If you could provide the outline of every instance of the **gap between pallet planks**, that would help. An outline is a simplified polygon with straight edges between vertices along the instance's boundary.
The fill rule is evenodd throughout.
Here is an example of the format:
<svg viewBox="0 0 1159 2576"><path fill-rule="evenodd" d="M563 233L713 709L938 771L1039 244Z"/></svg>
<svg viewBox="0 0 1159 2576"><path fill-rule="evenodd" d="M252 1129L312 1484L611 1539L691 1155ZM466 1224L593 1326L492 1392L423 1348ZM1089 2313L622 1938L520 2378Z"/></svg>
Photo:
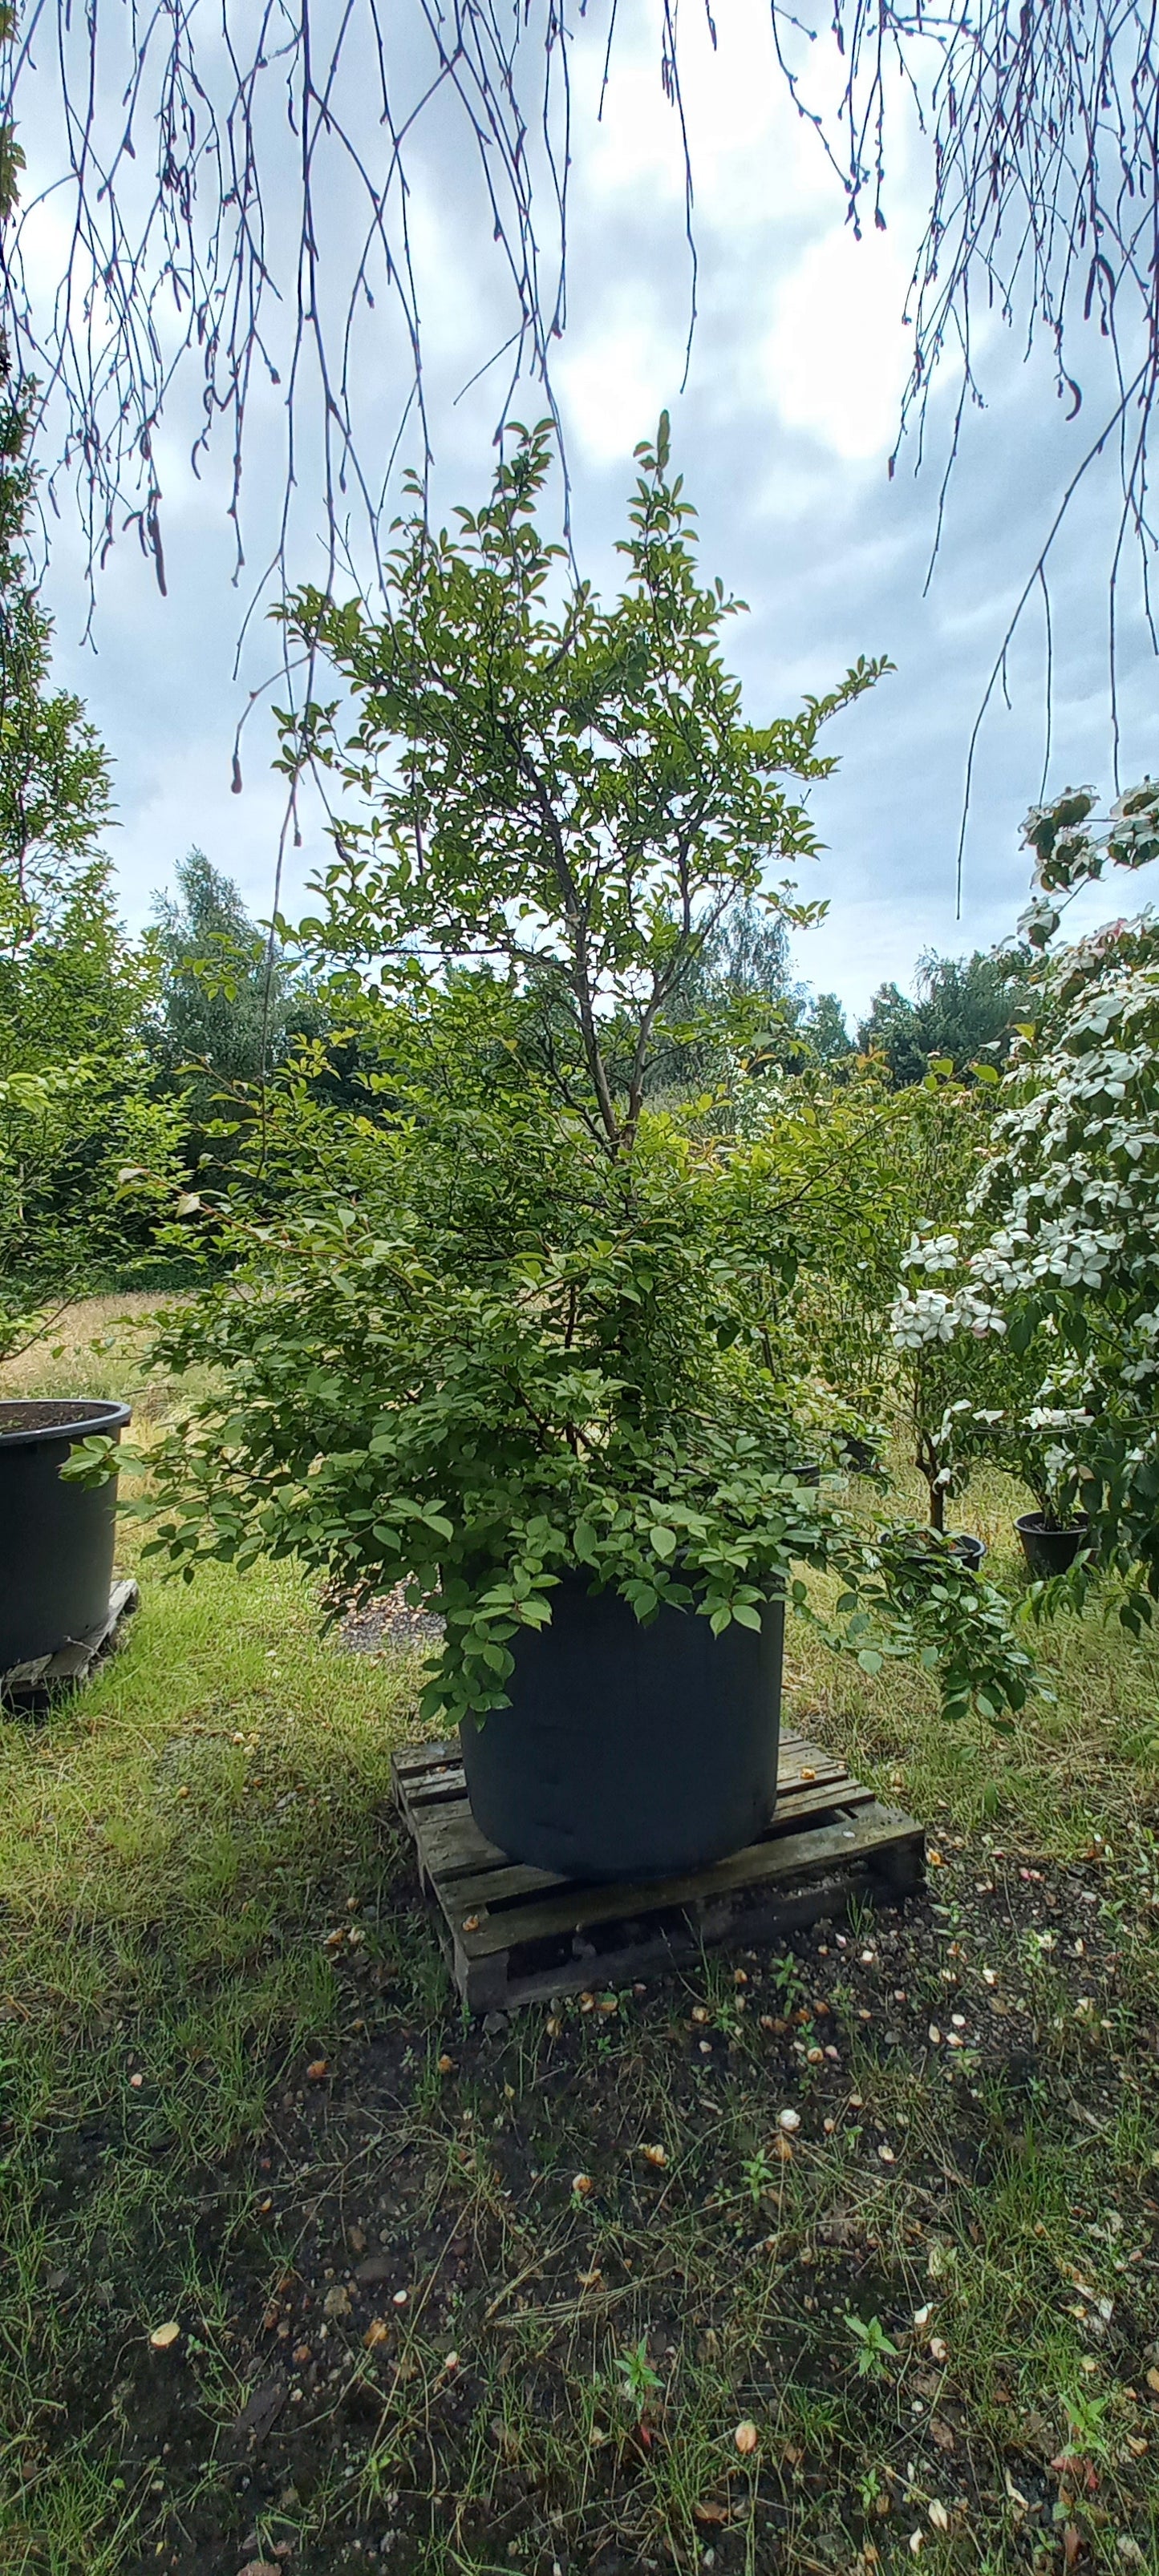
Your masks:
<svg viewBox="0 0 1159 2576"><path fill-rule="evenodd" d="M922 1884L924 1831L913 1819L886 1808L831 1754L790 1732L780 1739L777 1812L760 1840L717 1864L664 1881L629 1884L578 1882L510 1860L483 1836L471 1812L457 1746L445 1742L411 1746L395 1755L392 1767L396 1801L416 1846L420 1880L433 1902L436 1929L461 1998L472 2012L502 2009L540 1997L621 1983L699 1956L702 1948L729 1939L774 1938L821 1915L842 1914L854 1896L899 1901Z"/></svg>
<svg viewBox="0 0 1159 2576"><path fill-rule="evenodd" d="M12 1713L41 1711L57 1698L84 1685L97 1661L116 1645L125 1621L139 1604L138 1584L131 1578L116 1578L111 1588L109 1606L105 1619L83 1637L69 1641L56 1652L14 1667L0 1677L0 1707Z"/></svg>

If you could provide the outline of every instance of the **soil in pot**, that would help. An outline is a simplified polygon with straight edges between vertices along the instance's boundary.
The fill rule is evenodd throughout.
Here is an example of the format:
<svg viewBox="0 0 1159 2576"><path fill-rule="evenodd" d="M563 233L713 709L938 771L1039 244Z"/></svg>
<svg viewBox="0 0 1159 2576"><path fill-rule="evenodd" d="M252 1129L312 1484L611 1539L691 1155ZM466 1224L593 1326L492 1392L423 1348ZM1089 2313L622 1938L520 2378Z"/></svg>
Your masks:
<svg viewBox="0 0 1159 2576"><path fill-rule="evenodd" d="M570 1574L555 1588L551 1625L519 1635L508 1707L461 1728L466 1783L476 1821L491 1841L514 1858L577 1879L653 1879L707 1864L749 1844L769 1823L776 1800L784 1610L780 1597L768 1601L759 1633L735 1624L715 1638L705 1617L665 1606L646 1627L616 1593L589 1594L583 1577Z"/></svg>
<svg viewBox="0 0 1159 2576"><path fill-rule="evenodd" d="M1064 1526L1048 1523L1040 1513L1031 1513L1020 1517L1015 1523L1029 1571L1035 1580L1049 1579L1068 1570L1086 1541L1089 1524L1086 1514L1080 1515L1074 1523Z"/></svg>
<svg viewBox="0 0 1159 2576"><path fill-rule="evenodd" d="M115 1477L91 1490L62 1482L59 1472L75 1440L98 1435L117 1439L131 1417L128 1406L110 1400L78 1399L0 1401L0 1673L52 1652L97 1628L108 1612L113 1566L117 1486Z"/></svg>

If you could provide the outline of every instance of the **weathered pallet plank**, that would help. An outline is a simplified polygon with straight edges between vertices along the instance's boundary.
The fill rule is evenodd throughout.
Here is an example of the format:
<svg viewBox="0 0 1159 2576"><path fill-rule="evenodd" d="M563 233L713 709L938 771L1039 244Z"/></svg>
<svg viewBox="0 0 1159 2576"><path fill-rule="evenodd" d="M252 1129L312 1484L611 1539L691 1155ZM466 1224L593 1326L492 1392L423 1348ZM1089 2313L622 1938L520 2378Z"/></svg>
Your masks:
<svg viewBox="0 0 1159 2576"><path fill-rule="evenodd" d="M576 1881L511 1860L483 1835L471 1813L457 1744L442 1742L406 1747L393 1761L396 1800L415 1842L421 1880L432 1898L435 1924L452 1976L468 2009L482 2011L598 1983L611 1985L697 1957L707 1942L773 1937L824 1915L844 1911L854 1895L900 1898L921 1884L925 1840L919 1824L882 1806L831 1754L790 1732L780 1742L776 1815L758 1841L717 1864L661 1882L607 1884Z"/></svg>
<svg viewBox="0 0 1159 2576"><path fill-rule="evenodd" d="M598 1901L606 1888L589 1881L579 1882L520 1864L486 1868L473 1875L439 1873L440 1885L466 1913L484 1907L495 1924L507 1920L507 1910L522 1897L557 1890L569 1923L577 1900L582 1904L586 1922L602 1919ZM635 1902L647 1900L648 1908L687 1901L685 1889L694 1882L697 1894L704 1892L710 1879L714 1890L718 1882L712 1870L701 1870L677 1881L618 1883L614 1890L613 1914L634 1910ZM787 1823L806 1823L812 1815L831 1816L835 1805L832 1790L803 1790L782 1809L778 1801L778 1828L782 1837ZM715 1868L733 1874L740 1865L752 1863L756 1854L784 1847L781 1838L774 1844L765 1838ZM847 1781L840 1792L846 1809L871 1801L873 1792ZM528 1937L526 1906L518 1905L518 1938ZM758 1864L742 1871L749 1883L769 1873ZM431 1857L424 1851L424 1864L429 1878L437 1875ZM734 1876L722 1876L719 1885L732 1887ZM466 1948L473 1951L476 1938L464 1935Z"/></svg>
<svg viewBox="0 0 1159 2576"><path fill-rule="evenodd" d="M112 1585L106 1618L81 1638L70 1640L53 1654L35 1658L0 1675L0 1706L15 1711L41 1709L58 1697L81 1686L100 1657L113 1646L124 1623L139 1602L138 1584L130 1578L117 1578Z"/></svg>
<svg viewBox="0 0 1159 2576"><path fill-rule="evenodd" d="M528 1905L515 1916L506 1909L479 1916L476 1929L461 1921L458 1934L468 1957L480 1957L509 1948L513 1939L527 1941L636 1913L686 1905L772 1879L797 1877L844 1860L863 1856L897 1840L897 1820L879 1808L875 1814L753 1845L724 1861L668 1881L584 1887L581 1896L562 1893Z"/></svg>

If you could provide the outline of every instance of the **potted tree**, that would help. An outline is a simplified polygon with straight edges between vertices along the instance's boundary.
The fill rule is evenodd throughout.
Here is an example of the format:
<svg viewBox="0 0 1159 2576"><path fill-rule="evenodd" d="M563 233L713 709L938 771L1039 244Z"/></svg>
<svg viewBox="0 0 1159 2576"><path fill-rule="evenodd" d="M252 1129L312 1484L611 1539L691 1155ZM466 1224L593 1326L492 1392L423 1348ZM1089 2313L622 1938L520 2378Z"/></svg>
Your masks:
<svg viewBox="0 0 1159 2576"><path fill-rule="evenodd" d="M514 1855L575 1874L654 1874L716 1857L759 1831L774 1802L783 1604L805 1598L802 1564L838 1564L861 1659L926 1648L961 1706L984 1671L989 1706L1025 1695L1027 1664L981 1601L949 1589L890 1607L883 1552L799 1473L807 1464L791 1385L768 1334L764 1281L780 1223L768 1159L695 1117L647 1107L649 1059L686 986L689 963L735 901L760 893L763 870L815 847L809 818L782 781L824 776L820 727L876 676L865 662L793 720L751 727L719 655L720 629L737 604L699 582L663 419L655 448L641 450L622 597L609 610L563 579L533 517L551 458L544 430L521 437L482 510L437 536L416 509L392 558L389 618L305 592L287 613L314 666L330 657L357 711L346 741L333 706L312 701L286 730L286 765L320 764L342 810L308 938L316 969L341 976L350 1012L373 1022L379 1064L364 1119L334 1123L290 1210L252 1229L249 1269L174 1318L161 1347L171 1366L208 1359L218 1386L154 1459L169 1505L153 1545L189 1566L200 1552L292 1552L346 1592L400 1581L442 1613L446 1637L424 1708L459 1721L472 1801L485 1831ZM809 917L785 885L761 899L790 919ZM276 1113L293 1123L301 1105L291 1082Z"/></svg>
<svg viewBox="0 0 1159 2576"><path fill-rule="evenodd" d="M1040 1507L1018 1525L1033 1572L1052 1574L1079 1559L1080 1588L1098 1566L1118 1578L1115 1596L1129 1627L1149 1621L1159 1584L1159 1281L1154 1214L1159 1167L1159 930L1152 914L1111 922L1079 942L1054 944L1066 900L1111 865L1133 870L1159 856L1159 783L1145 778L1100 818L1092 789L1069 790L1028 815L1023 834L1034 860L1034 892L1018 926L1030 997L992 1142L972 1192L982 1235L971 1268L1002 1309L1012 1347L1025 1355L1033 1386L1014 1437L1020 1464Z"/></svg>

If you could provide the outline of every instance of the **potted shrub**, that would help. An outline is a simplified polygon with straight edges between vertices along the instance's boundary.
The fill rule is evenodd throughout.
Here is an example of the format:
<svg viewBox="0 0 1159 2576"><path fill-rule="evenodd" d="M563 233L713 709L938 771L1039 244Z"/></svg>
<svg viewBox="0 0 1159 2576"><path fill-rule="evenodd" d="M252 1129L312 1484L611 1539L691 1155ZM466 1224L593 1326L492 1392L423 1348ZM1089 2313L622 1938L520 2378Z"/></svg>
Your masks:
<svg viewBox="0 0 1159 2576"><path fill-rule="evenodd" d="M1070 790L1028 815L1023 834L1034 857L1035 890L1018 926L1031 995L995 1129L972 1193L982 1236L971 1267L1002 1310L1012 1348L1024 1354L1034 1389L1021 1415L1022 1468L1040 1506L1019 1525L1034 1572L1057 1571L1064 1552L1079 1560L1080 1588L1098 1566L1116 1576L1120 1612L1132 1628L1150 1619L1159 1583L1159 1274L1154 1213L1159 1182L1159 928L1152 914L1111 922L1077 943L1054 945L1066 899L1111 864L1134 870L1159 855L1159 782L1143 780L1100 818L1092 789Z"/></svg>
<svg viewBox="0 0 1159 2576"><path fill-rule="evenodd" d="M895 1358L895 1376L915 1468L927 1487L929 1529L944 1533L947 1502L965 1491L979 1450L986 1445L986 1413L1000 1409L1009 1389L1004 1320L970 1268L962 1237L951 1222L938 1223L935 1211L961 1208L976 1162L979 1136L987 1116L987 1085L969 1090L949 1080L949 1066L933 1066L912 1106L909 1187L925 1211L900 1258L901 1279L887 1317ZM950 1542L965 1564L978 1567L985 1553L983 1540L968 1533L955 1533Z"/></svg>
<svg viewBox="0 0 1159 2576"><path fill-rule="evenodd" d="M343 808L309 939L316 969L335 971L380 1064L361 1120L335 1116L280 1220L230 1219L232 1248L249 1266L173 1319L160 1348L170 1366L208 1360L217 1388L152 1457L167 1504L153 1547L190 1567L199 1553L293 1553L346 1595L400 1582L442 1614L446 1639L423 1708L459 1722L475 1812L501 1848L573 1874L653 1874L713 1858L760 1830L774 1798L784 1601L806 1601L803 1565L836 1565L853 1648L872 1671L887 1651L922 1652L945 1672L948 1706L1017 1704L1029 1669L977 1585L891 1594L889 1551L801 1476L810 1463L766 1300L792 1225L770 1154L646 1101L650 1054L686 987L688 963L734 902L759 892L762 868L814 846L808 818L781 780L821 776L820 725L872 680L869 664L787 723L750 727L717 645L734 603L698 583L664 421L655 451L642 450L623 598L605 611L582 584L547 604L557 564L532 515L550 460L545 432L523 437L481 512L438 537L416 513L392 559L389 619L305 593L288 614L316 664L329 655L355 704L353 736L340 740L335 707L311 703L286 735L286 763L320 762ZM290 1081L269 1112L294 1134L302 1096ZM771 905L807 918L782 886ZM299 1133L320 1137L315 1104Z"/></svg>

